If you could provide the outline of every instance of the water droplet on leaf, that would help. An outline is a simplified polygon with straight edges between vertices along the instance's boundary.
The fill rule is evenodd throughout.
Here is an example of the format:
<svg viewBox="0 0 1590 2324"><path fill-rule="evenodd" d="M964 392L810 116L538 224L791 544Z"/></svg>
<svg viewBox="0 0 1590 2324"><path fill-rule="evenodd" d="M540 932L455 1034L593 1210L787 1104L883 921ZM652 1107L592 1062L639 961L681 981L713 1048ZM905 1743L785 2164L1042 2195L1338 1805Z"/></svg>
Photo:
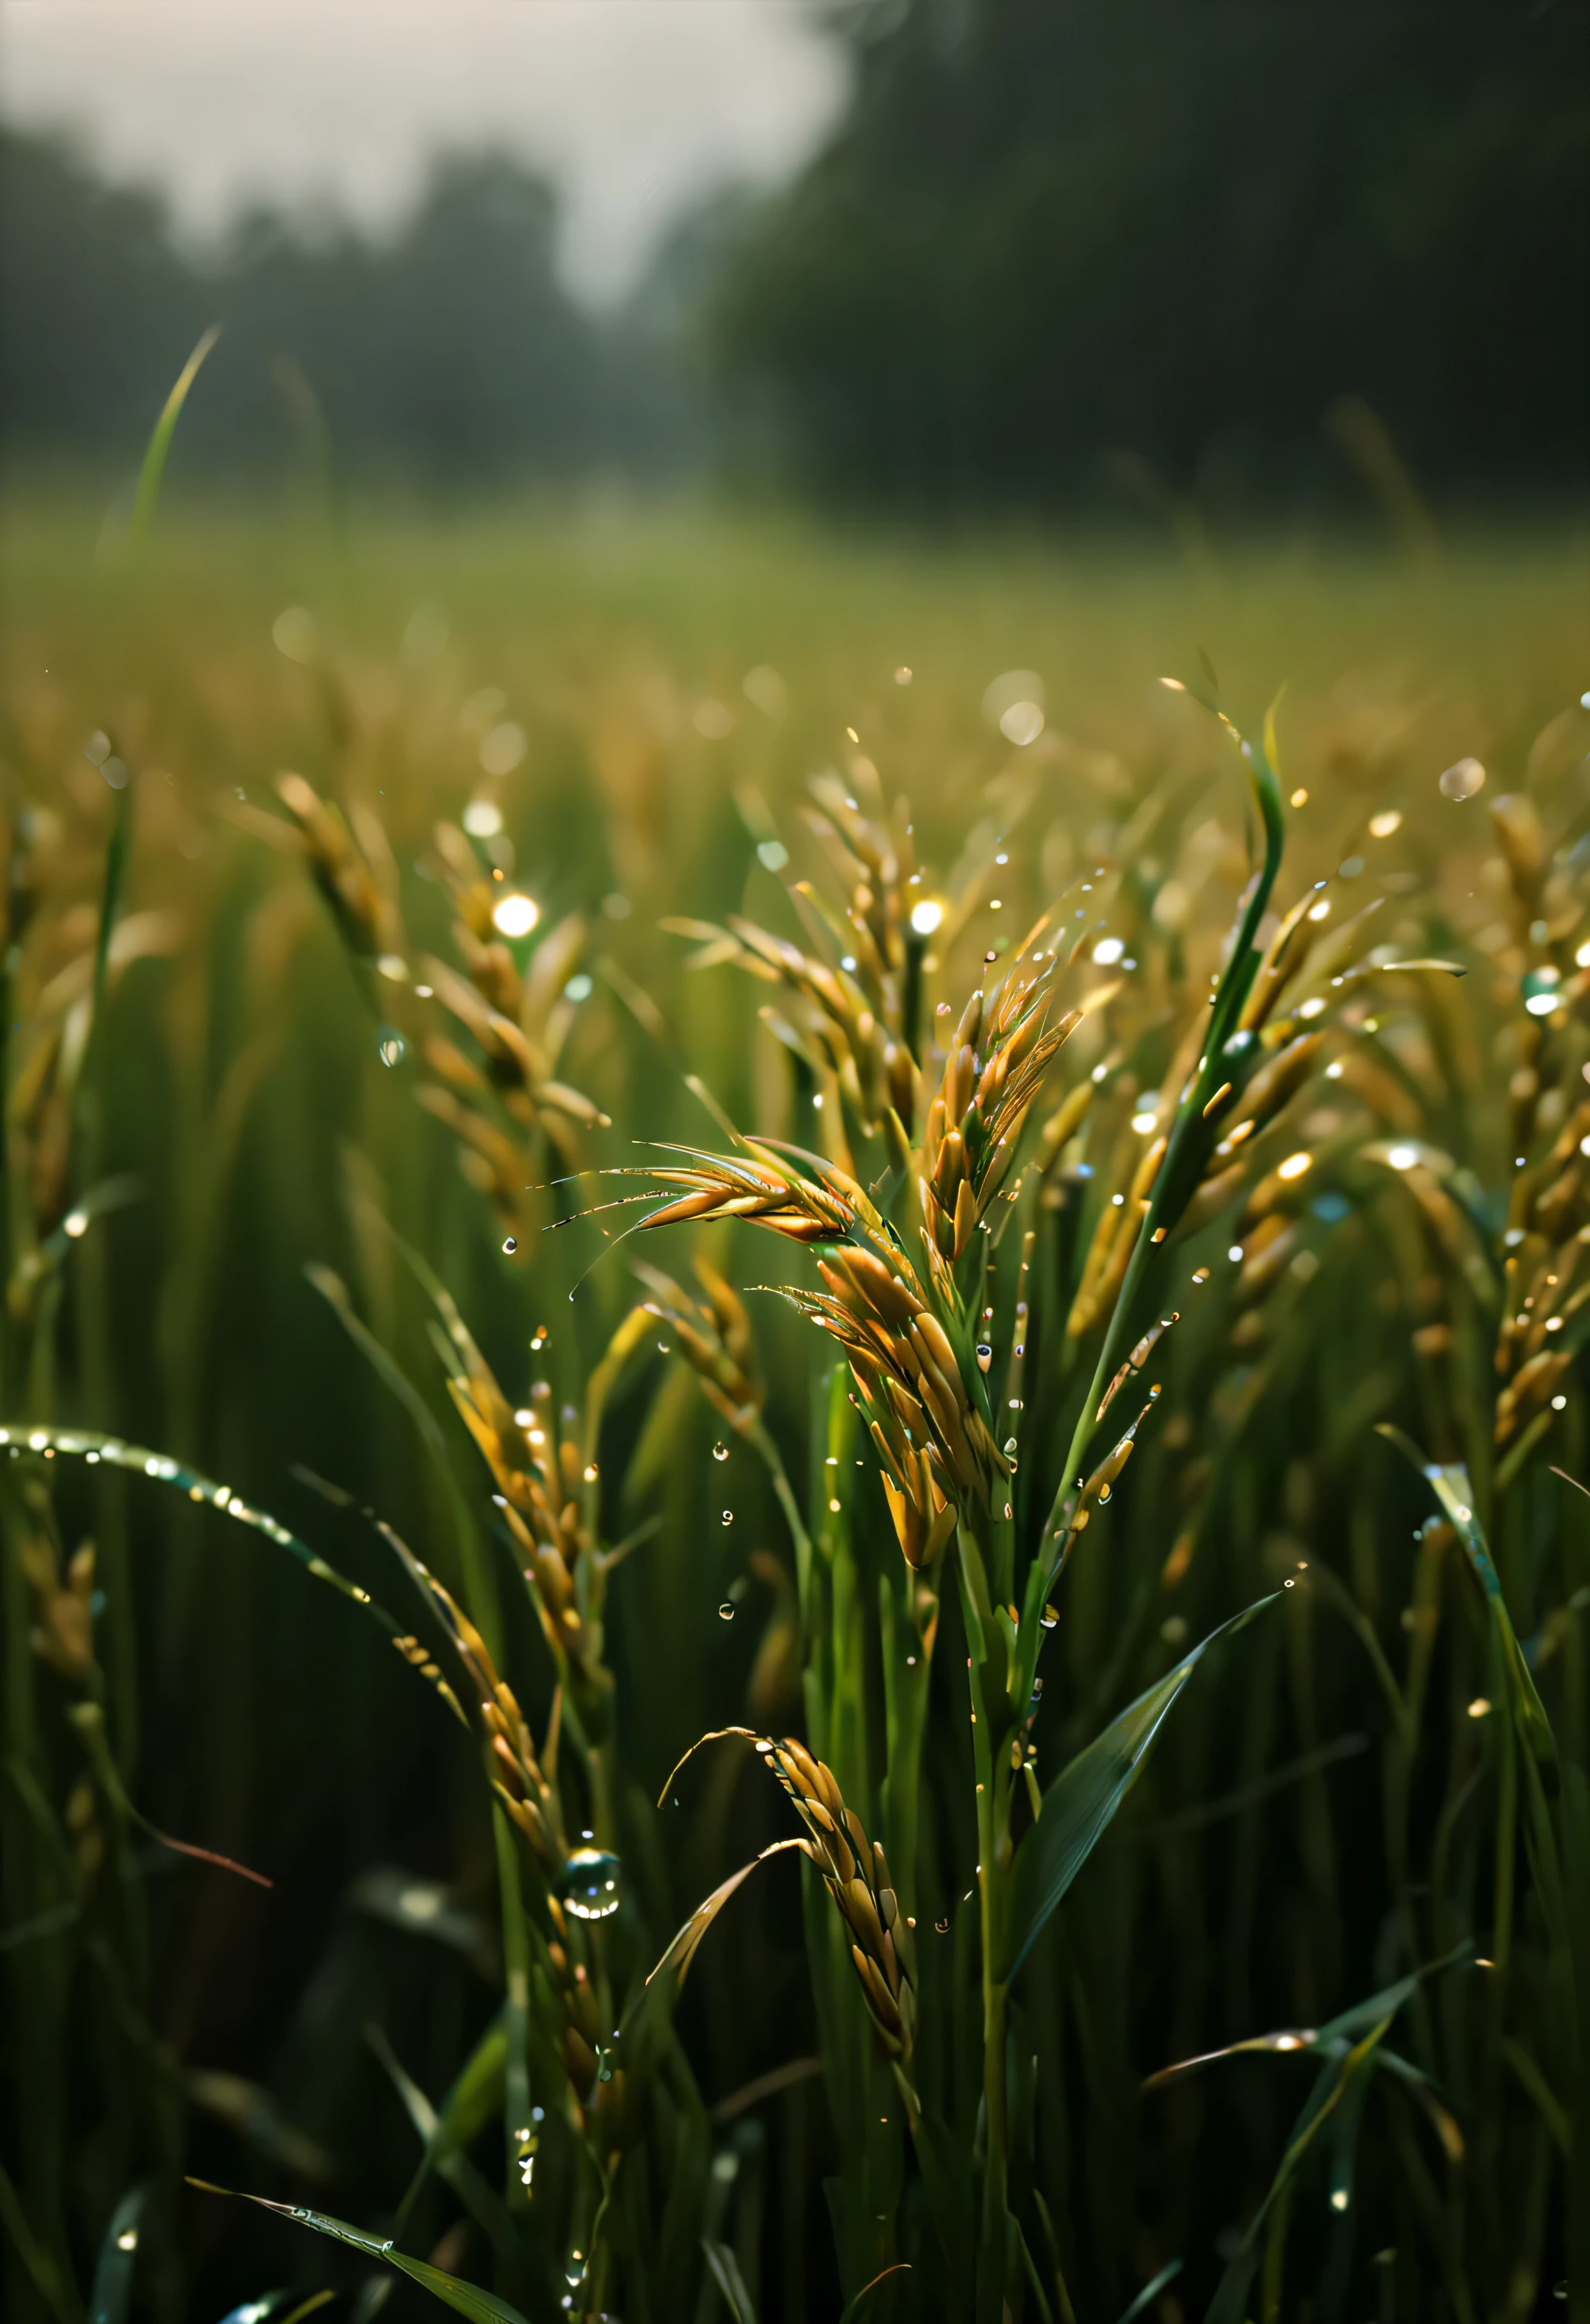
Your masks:
<svg viewBox="0 0 1590 2324"><path fill-rule="evenodd" d="M401 1034L390 1025L383 1025L378 1029L377 1050L381 1063L389 1068L395 1067L402 1062L407 1053L407 1045Z"/></svg>
<svg viewBox="0 0 1590 2324"><path fill-rule="evenodd" d="M726 1508L721 1514L721 1522L724 1526L731 1525L733 1521L733 1512Z"/></svg>
<svg viewBox="0 0 1590 2324"><path fill-rule="evenodd" d="M713 1444L712 1454L714 1461L721 1463L726 1462L730 1455L730 1449L726 1443L720 1440Z"/></svg>
<svg viewBox="0 0 1590 2324"><path fill-rule="evenodd" d="M503 1253L510 1256L516 1254L518 1247L516 1239L510 1236L504 1239L501 1247Z"/></svg>
<svg viewBox="0 0 1590 2324"><path fill-rule="evenodd" d="M726 1621L734 1619L735 1609L730 1601L726 1600L720 1604L718 1610L720 1618Z"/></svg>

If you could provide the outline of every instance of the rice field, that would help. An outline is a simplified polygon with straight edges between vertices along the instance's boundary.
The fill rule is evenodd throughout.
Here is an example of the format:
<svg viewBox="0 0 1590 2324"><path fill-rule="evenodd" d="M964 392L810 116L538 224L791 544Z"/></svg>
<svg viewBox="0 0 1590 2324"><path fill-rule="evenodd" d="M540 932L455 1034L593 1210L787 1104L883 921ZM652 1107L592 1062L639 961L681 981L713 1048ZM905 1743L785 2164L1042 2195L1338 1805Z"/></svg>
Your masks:
<svg viewBox="0 0 1590 2324"><path fill-rule="evenodd" d="M1590 2317L1584 2044L1590 1991L1585 1343L1590 1338L1590 798L1582 539L1476 531L1414 558L1299 536L1176 555L1146 539L850 530L779 512L589 502L473 510L167 498L142 539L69 488L12 493L0 547L7 875L0 1915L0 2237L6 2315L32 2320L400 2315L674 2319L1460 2319Z"/></svg>

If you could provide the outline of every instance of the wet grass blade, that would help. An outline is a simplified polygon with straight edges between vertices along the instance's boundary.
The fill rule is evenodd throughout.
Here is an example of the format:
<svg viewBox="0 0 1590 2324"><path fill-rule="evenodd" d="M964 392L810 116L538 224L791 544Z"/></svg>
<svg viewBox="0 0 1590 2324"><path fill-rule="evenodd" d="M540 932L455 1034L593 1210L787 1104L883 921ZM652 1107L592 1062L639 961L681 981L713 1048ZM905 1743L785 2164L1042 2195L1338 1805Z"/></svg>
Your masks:
<svg viewBox="0 0 1590 2324"><path fill-rule="evenodd" d="M147 2190L142 2184L125 2192L113 2212L103 2238L97 2264L89 2307L89 2324L123 2324L128 2310L140 2235L140 2224Z"/></svg>
<svg viewBox="0 0 1590 2324"><path fill-rule="evenodd" d="M1376 1432L1396 1446L1427 1480L1459 1538L1470 1565L1484 1590L1508 1680L1514 1718L1521 1737L1539 1761L1556 1761L1556 1739L1504 1601L1499 1577L1474 1509L1474 1491L1465 1467L1427 1462L1417 1445L1392 1424L1379 1424Z"/></svg>
<svg viewBox="0 0 1590 2324"><path fill-rule="evenodd" d="M1252 2052L1287 2054L1308 2051L1325 2055L1344 2055L1348 2045L1385 2017L1394 2017L1424 1979L1462 1961L1473 1964L1473 1941L1467 1938L1443 1957L1411 1973L1316 2028L1282 2029L1247 2038L1163 2068L1144 2080L1144 2089L1158 2087L1181 2075L1228 2056Z"/></svg>
<svg viewBox="0 0 1590 2324"><path fill-rule="evenodd" d="M1325 2066L1297 2119L1269 2190L1245 2233L1240 2246L1230 2262L1207 2313L1206 2324L1238 2324L1258 2257L1258 2233L1278 2203L1289 2196L1297 2173L1317 2135L1373 2061L1377 2046L1393 2022L1394 2014L1383 2016L1344 2057Z"/></svg>
<svg viewBox="0 0 1590 2324"><path fill-rule="evenodd" d="M397 2250L391 2240L379 2238L334 2217L188 2177L185 2182L198 2190L246 2201L346 2246L381 2264L399 2270L473 2324L528 2324L519 2310L483 2289Z"/></svg>
<svg viewBox="0 0 1590 2324"><path fill-rule="evenodd" d="M1016 1852L1012 1908L1006 1940L1006 1982L1015 1976L1049 1917L1061 1902L1131 1786L1160 1727L1208 1647L1220 1637L1243 1627L1275 1598L1273 1593L1240 1612L1208 1636L1071 1761L1043 1794L1042 1813Z"/></svg>
<svg viewBox="0 0 1590 2324"><path fill-rule="evenodd" d="M1133 2324L1133 2320L1144 2312L1160 2292L1169 2285L1181 2272L1183 2262L1179 2258L1169 2263L1144 2285L1120 2318L1119 2324Z"/></svg>
<svg viewBox="0 0 1590 2324"><path fill-rule="evenodd" d="M185 1493L191 1501L209 1507L259 1533L297 1559L313 1575L366 1609L393 1637L399 1634L399 1625L368 1593L326 1563L305 1543L265 1512L246 1503L226 1485L221 1484L168 1455L96 1432L23 1423L0 1426L0 1447L79 1458L91 1464L102 1463L141 1474Z"/></svg>

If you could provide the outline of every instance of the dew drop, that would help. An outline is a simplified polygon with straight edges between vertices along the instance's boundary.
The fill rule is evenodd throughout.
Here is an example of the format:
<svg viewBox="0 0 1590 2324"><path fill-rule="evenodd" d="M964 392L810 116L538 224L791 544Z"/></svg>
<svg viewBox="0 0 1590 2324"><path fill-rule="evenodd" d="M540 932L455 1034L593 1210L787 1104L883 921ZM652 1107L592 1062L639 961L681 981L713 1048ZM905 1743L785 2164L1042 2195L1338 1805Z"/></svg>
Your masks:
<svg viewBox="0 0 1590 2324"><path fill-rule="evenodd" d="M712 1444L712 1458L719 1463L726 1462L730 1455L730 1449L726 1443L721 1440Z"/></svg>
<svg viewBox="0 0 1590 2324"><path fill-rule="evenodd" d="M950 1923L948 1918L935 1919L934 1926L937 1932L942 1934L948 1932Z"/></svg>
<svg viewBox="0 0 1590 2324"><path fill-rule="evenodd" d="M402 1036L391 1026L383 1024L378 1030L377 1042L377 1053L381 1063L390 1069L401 1064L407 1053L407 1045Z"/></svg>
<svg viewBox="0 0 1590 2324"><path fill-rule="evenodd" d="M1462 801L1473 797L1484 787L1486 772L1479 761L1466 756L1448 768L1438 778L1438 788L1442 795L1449 799Z"/></svg>
<svg viewBox="0 0 1590 2324"><path fill-rule="evenodd" d="M593 1848L581 1848L572 1852L554 1885L556 1894L569 1913L581 1919L596 1920L609 1917L620 1908L620 1859L612 1853Z"/></svg>
<svg viewBox="0 0 1590 2324"><path fill-rule="evenodd" d="M720 1618L725 1621L730 1621L734 1618L735 1609L732 1604L727 1600L721 1603L718 1611Z"/></svg>
<svg viewBox="0 0 1590 2324"><path fill-rule="evenodd" d="M518 1246L516 1239L510 1236L504 1239L501 1247L503 1253L510 1256L514 1255L517 1251Z"/></svg>
<svg viewBox="0 0 1590 2324"><path fill-rule="evenodd" d="M724 1526L730 1526L733 1521L733 1512L726 1508L721 1514L721 1522Z"/></svg>
<svg viewBox="0 0 1590 2324"><path fill-rule="evenodd" d="M990 1368L993 1351L991 1346L986 1342L977 1343L975 1351L976 1358L979 1370L986 1374Z"/></svg>

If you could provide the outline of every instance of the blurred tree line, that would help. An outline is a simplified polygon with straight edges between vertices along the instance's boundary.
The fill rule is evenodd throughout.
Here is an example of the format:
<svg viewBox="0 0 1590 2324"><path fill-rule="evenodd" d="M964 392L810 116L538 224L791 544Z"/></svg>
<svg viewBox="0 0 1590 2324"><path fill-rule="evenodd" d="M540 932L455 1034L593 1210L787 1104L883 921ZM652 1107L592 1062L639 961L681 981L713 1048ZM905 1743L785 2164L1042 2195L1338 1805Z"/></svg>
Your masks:
<svg viewBox="0 0 1590 2324"><path fill-rule="evenodd" d="M1415 474L1438 485L1527 487L1585 482L1590 339L1590 14L1581 0L852 0L832 13L854 55L854 102L825 152L765 214L720 288L718 344L740 374L759 376L813 463L834 482L925 500L1045 500L1085 487L1105 461L1147 490L1255 491L1328 460L1321 420L1362 466L1397 445Z"/></svg>
<svg viewBox="0 0 1590 2324"><path fill-rule="evenodd" d="M1342 486L1344 452L1387 500L1417 516L1411 477L1440 492L1583 491L1590 466L1590 0L825 0L826 17L853 54L853 102L825 150L774 197L723 196L676 227L625 310L596 318L571 299L554 271L555 197L546 183L501 155L444 161L403 229L387 241L258 215L206 266L180 254L153 196L105 185L63 144L0 135L0 427L7 447L130 455L200 328L219 316L226 332L184 423L184 450L258 466L292 439L319 456L453 479L616 466L654 475L709 457L769 462L848 495L948 505L1043 505L1121 486L1171 515Z"/></svg>
<svg viewBox="0 0 1590 2324"><path fill-rule="evenodd" d="M696 448L695 401L676 352L676 278L689 287L702 227L691 220L665 244L642 295L614 318L592 316L568 294L555 272L556 195L542 179L499 153L439 160L411 216L389 240L334 221L321 230L264 210L244 217L208 263L182 254L156 194L105 183L66 141L0 130L0 429L6 453L133 459L187 353L208 322L221 320L224 334L183 418L183 456L260 470L283 458L459 481L518 472L574 473L615 462L641 472L675 466Z"/></svg>

